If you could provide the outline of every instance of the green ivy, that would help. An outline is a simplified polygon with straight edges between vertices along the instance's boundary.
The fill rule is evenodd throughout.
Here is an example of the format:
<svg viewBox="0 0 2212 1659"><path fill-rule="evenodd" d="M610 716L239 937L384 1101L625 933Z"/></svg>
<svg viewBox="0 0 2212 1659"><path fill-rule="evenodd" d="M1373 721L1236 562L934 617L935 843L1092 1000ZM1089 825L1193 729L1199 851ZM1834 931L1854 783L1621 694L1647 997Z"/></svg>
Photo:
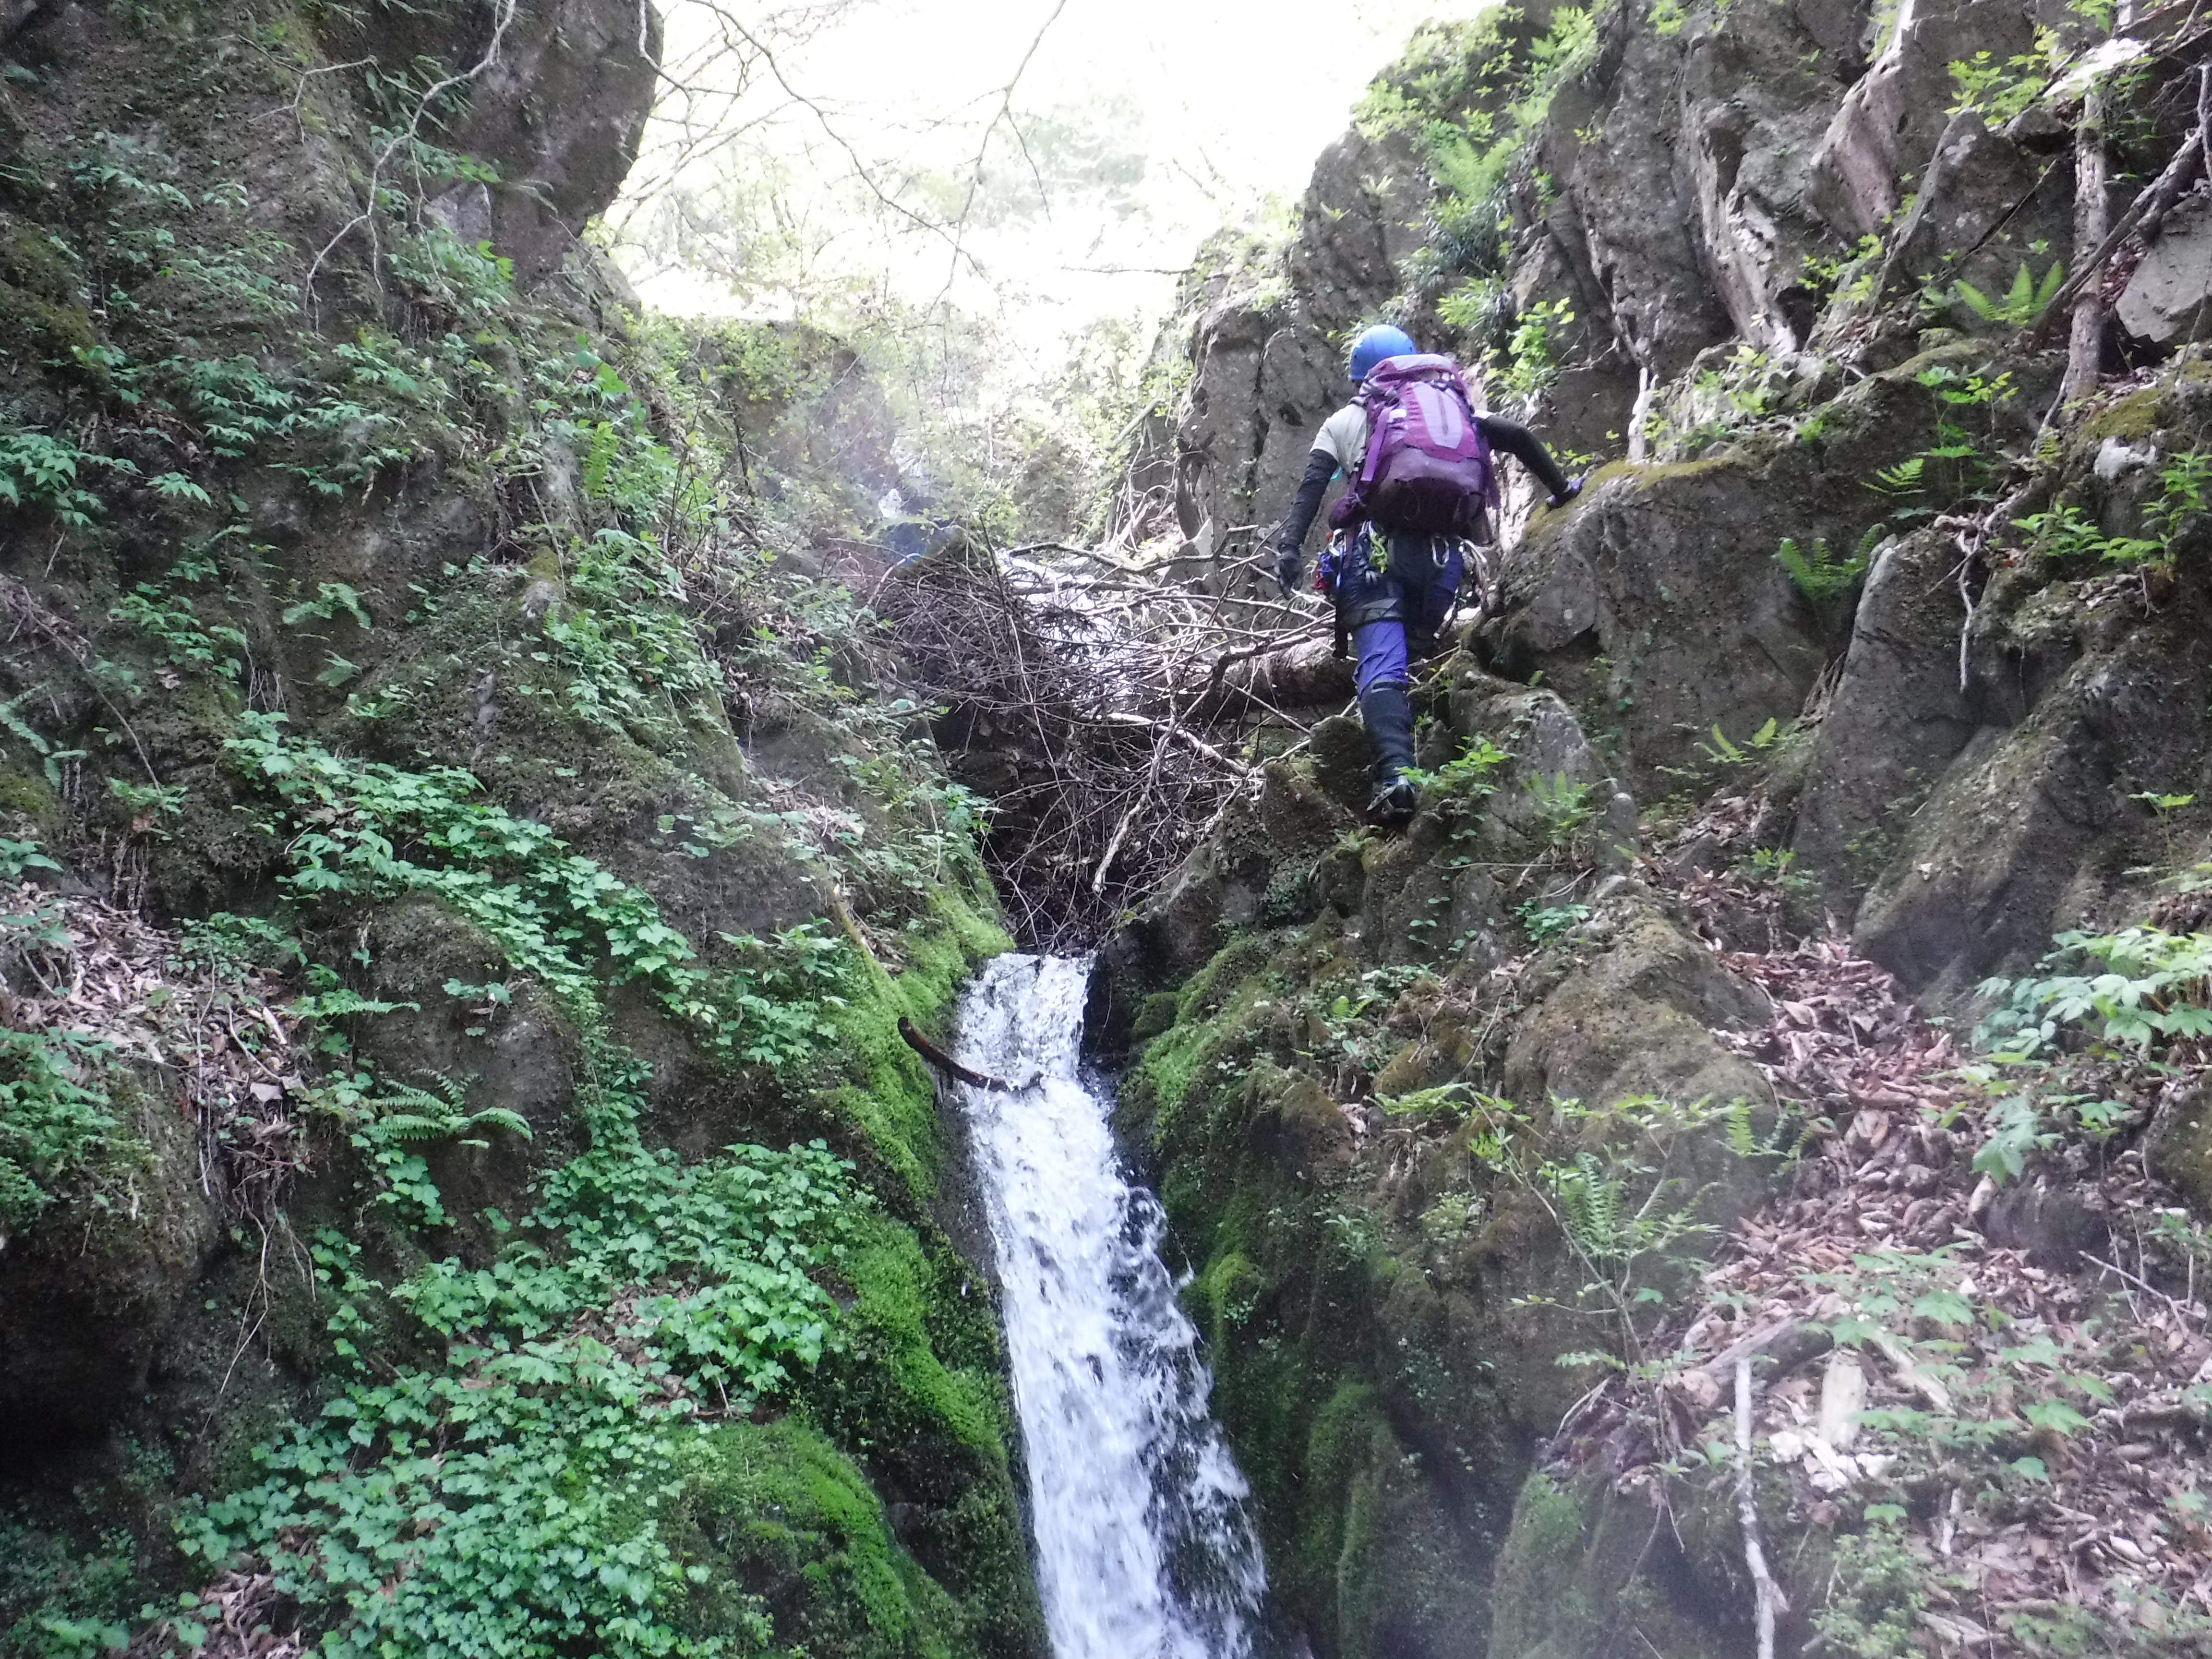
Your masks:
<svg viewBox="0 0 2212 1659"><path fill-rule="evenodd" d="M267 1561L331 1659L398 1653L529 1659L589 1649L610 1656L704 1656L732 1650L726 1642L684 1638L659 1612L680 1602L707 1569L680 1561L659 1534L658 1510L674 1479L684 1438L781 1390L830 1344L836 1309L815 1277L836 1261L863 1199L850 1184L851 1169L817 1141L780 1153L746 1145L690 1167L637 1138L638 1068L617 1066L592 1116L593 1146L545 1178L537 1206L489 1267L444 1259L389 1288L368 1277L359 1245L332 1231L315 1244L319 1276L337 1299L330 1326L334 1349L352 1375L316 1416L258 1454L264 1476L256 1486L210 1504L186 1527L186 1548L214 1566L248 1552ZM394 1373L365 1358L356 1338L380 1324L388 1308L404 1310L443 1352L442 1362Z"/></svg>

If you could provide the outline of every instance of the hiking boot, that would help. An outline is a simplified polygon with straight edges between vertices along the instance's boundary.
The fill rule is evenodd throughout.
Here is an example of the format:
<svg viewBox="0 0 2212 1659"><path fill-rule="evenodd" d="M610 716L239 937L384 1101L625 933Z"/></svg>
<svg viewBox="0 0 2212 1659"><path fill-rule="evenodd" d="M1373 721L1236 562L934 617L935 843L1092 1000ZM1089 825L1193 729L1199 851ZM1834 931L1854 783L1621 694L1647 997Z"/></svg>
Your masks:
<svg viewBox="0 0 2212 1659"><path fill-rule="evenodd" d="M1419 805L1418 790L1411 780L1401 775L1379 784L1366 809L1366 816L1370 822L1381 827L1393 828L1403 826L1415 816Z"/></svg>
<svg viewBox="0 0 2212 1659"><path fill-rule="evenodd" d="M1362 720L1377 756L1376 766L1376 790L1368 806L1367 817L1377 824L1399 825L1411 819L1418 807L1418 789L1403 774L1413 765L1413 713L1407 688L1401 684L1388 683L1371 687L1358 698Z"/></svg>

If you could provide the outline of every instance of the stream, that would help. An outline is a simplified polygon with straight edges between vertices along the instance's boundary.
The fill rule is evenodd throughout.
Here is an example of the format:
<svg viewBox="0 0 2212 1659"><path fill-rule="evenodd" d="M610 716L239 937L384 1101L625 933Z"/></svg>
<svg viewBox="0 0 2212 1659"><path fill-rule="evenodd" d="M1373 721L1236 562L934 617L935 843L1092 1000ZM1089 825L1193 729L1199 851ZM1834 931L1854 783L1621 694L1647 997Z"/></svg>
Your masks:
<svg viewBox="0 0 2212 1659"><path fill-rule="evenodd" d="M1005 955L989 963L965 992L959 1015L960 1057L966 1065L1018 1085L1010 1094L962 1088L992 1224L1014 1388L1027 1462L1039 1584L1056 1659L1242 1659L1251 1653L1267 1578L1248 1507L1248 1487L1207 1408L1211 1379L1198 1352L1198 1333L1176 1303L1176 1283L1159 1253L1166 1218L1155 1195L1128 1180L1109 1127L1109 1097L1083 1074L1079 1046L1091 963L1085 958Z"/></svg>

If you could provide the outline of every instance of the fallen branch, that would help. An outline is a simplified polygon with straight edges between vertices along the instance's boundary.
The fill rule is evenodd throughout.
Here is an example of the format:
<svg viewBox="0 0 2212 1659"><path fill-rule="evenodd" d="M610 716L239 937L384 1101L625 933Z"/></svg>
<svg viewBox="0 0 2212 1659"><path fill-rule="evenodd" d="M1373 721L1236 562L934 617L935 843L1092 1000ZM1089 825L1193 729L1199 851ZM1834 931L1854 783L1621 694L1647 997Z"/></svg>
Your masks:
<svg viewBox="0 0 2212 1659"><path fill-rule="evenodd" d="M2160 221L2202 163L2209 141L2205 118L2212 111L2212 64L2199 68L2199 123L2155 180L2141 192L2120 220L2069 276L2040 316L2023 334L2022 342L2029 351L2042 348L2059 317L2072 317L2074 300L2097 276L2112 255L2153 211Z"/></svg>
<svg viewBox="0 0 2212 1659"><path fill-rule="evenodd" d="M994 1092L1007 1093L1015 1092L1013 1085L963 1066L923 1035L909 1018L902 1015L897 1021L897 1030L903 1040L932 1066L974 1087Z"/></svg>
<svg viewBox="0 0 2212 1659"><path fill-rule="evenodd" d="M1753 1469L1753 1426L1751 1359L1747 1356L1737 1359L1735 1374L1735 1436L1737 1455L1736 1493L1747 1566L1753 1584L1759 1659L1773 1659L1777 1616L1788 1610L1787 1600L1770 1573L1760 1541Z"/></svg>
<svg viewBox="0 0 2212 1659"><path fill-rule="evenodd" d="M1674 1382L1674 1389L1702 1413L1717 1409L1725 1395L1737 1366L1764 1359L1772 1360L1771 1377L1784 1375L1832 1348L1832 1338L1820 1326L1794 1317L1785 1317L1761 1325L1733 1342L1709 1361L1683 1372Z"/></svg>

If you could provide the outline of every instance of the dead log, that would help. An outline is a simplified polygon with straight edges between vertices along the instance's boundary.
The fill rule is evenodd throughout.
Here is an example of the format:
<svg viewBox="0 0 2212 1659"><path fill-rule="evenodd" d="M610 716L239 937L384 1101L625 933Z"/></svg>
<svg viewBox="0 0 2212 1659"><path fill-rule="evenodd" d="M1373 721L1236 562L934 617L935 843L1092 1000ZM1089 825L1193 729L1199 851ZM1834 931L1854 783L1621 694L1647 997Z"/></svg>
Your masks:
<svg viewBox="0 0 2212 1659"><path fill-rule="evenodd" d="M2102 89L2093 88L2087 94L2075 136L2075 248L2078 260L2081 250L2100 248L2110 232L2110 171L2104 129L2106 100ZM2099 380L2106 315L2100 282L2089 281L2079 289L2071 311L2067 364L2060 395L2062 407L2094 394Z"/></svg>
<svg viewBox="0 0 2212 1659"><path fill-rule="evenodd" d="M903 1040L933 1068L976 1088L995 1092L1015 1092L1013 1085L963 1066L923 1035L909 1018L902 1015L897 1022L897 1030Z"/></svg>

